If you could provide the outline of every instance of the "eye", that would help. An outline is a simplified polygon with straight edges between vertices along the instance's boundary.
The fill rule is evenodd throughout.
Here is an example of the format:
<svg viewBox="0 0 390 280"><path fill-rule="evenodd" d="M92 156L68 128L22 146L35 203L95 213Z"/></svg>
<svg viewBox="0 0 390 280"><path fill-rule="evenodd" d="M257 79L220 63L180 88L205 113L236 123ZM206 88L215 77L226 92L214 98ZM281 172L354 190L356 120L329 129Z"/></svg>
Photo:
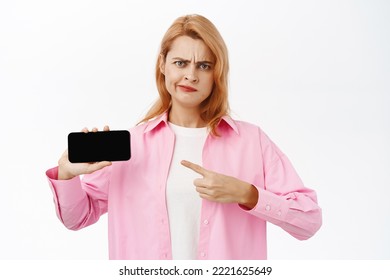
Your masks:
<svg viewBox="0 0 390 280"><path fill-rule="evenodd" d="M185 62L183 61L175 61L174 64L179 67L181 68L185 66Z"/></svg>
<svg viewBox="0 0 390 280"><path fill-rule="evenodd" d="M209 64L203 63L199 65L199 68L202 70L210 70L211 68L211 66Z"/></svg>

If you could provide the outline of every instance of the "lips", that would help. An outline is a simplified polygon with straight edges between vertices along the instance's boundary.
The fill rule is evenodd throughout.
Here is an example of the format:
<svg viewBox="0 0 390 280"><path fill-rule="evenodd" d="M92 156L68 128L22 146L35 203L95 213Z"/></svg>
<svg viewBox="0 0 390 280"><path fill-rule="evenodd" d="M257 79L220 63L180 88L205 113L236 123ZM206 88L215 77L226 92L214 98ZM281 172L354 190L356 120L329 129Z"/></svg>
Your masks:
<svg viewBox="0 0 390 280"><path fill-rule="evenodd" d="M193 92L198 91L194 88L189 86L182 85L178 85L178 86L182 91L187 92Z"/></svg>

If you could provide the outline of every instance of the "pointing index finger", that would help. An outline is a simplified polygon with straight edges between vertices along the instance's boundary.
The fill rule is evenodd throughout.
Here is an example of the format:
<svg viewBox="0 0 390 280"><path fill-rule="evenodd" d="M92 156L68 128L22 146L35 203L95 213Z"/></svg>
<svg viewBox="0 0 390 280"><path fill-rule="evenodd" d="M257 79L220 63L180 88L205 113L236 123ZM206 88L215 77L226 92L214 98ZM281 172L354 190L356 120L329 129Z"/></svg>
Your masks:
<svg viewBox="0 0 390 280"><path fill-rule="evenodd" d="M191 169L197 173L203 176L205 176L207 172L208 171L201 166L197 164L184 160L182 160L181 163L184 166L190 169Z"/></svg>

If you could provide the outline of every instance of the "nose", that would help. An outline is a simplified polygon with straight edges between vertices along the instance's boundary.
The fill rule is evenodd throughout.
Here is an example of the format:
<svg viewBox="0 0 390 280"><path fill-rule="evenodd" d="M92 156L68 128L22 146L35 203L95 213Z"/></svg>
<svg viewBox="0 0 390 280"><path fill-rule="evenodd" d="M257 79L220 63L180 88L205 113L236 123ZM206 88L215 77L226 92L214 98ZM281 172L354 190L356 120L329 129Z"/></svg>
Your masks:
<svg viewBox="0 0 390 280"><path fill-rule="evenodd" d="M198 81L198 77L196 73L196 69L195 71L194 67L189 67L189 68L186 74L185 75L185 80L189 81L193 83L199 82Z"/></svg>

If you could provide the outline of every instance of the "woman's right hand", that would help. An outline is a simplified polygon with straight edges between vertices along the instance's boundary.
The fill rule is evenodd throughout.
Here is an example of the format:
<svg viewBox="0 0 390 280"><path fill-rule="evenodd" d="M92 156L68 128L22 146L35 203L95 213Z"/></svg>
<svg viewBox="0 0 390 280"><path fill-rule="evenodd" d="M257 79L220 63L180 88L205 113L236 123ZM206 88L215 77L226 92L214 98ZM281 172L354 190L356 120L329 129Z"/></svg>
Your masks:
<svg viewBox="0 0 390 280"><path fill-rule="evenodd" d="M89 174L101 169L112 164L110 161L105 161L90 163L71 163L68 158L68 150L65 150L58 162L58 180L64 180L71 179L77 176L84 174ZM81 131L85 133L90 133L87 128L85 128ZM92 129L92 133L97 132L98 130L96 127ZM109 127L105 126L103 131L109 131Z"/></svg>

